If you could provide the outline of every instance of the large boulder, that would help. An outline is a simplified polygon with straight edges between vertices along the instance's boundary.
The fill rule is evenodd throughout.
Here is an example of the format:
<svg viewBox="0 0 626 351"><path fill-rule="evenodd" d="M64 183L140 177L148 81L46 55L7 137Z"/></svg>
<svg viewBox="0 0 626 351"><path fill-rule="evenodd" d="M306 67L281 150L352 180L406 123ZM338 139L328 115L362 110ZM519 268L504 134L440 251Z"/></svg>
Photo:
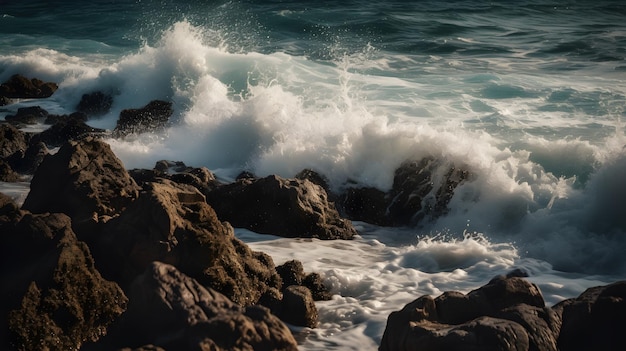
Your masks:
<svg viewBox="0 0 626 351"><path fill-rule="evenodd" d="M562 326L558 341L559 350L565 351L576 350L626 350L626 335L623 330L626 325L626 281L620 281L609 285L596 287L588 289L575 299L568 299L556 305L553 309L562 316Z"/></svg>
<svg viewBox="0 0 626 351"><path fill-rule="evenodd" d="M434 299L429 296L423 296L407 305L400 311L394 312L389 316L387 326L380 346L380 350L546 350L557 350L556 342L560 328L560 318L555 312L546 307L542 296L537 286L520 277L512 276L503 276L495 278L486 285L467 294L455 292L447 292Z"/></svg>
<svg viewBox="0 0 626 351"><path fill-rule="evenodd" d="M92 248L98 263L102 265L103 275L120 282L125 286L141 273L155 260L174 265L184 273L194 278L206 287L210 287L224 294L232 300L243 305L254 305L263 293L269 289L280 289L280 280L271 257L259 252L254 252L246 245L235 237L233 229L229 224L220 221L211 207L206 203L203 195L195 188L189 185L179 184L164 179L160 182L146 183L138 198L118 217L107 222L101 234L93 240Z"/></svg>
<svg viewBox="0 0 626 351"><path fill-rule="evenodd" d="M17 74L10 77L7 81L0 85L0 96L13 99L14 98L45 98L50 97L58 88L58 84L51 82L44 82L36 78L30 79L18 74Z"/></svg>
<svg viewBox="0 0 626 351"><path fill-rule="evenodd" d="M297 350L297 343L286 325L264 308L257 306L242 307L213 289L206 288L195 280L182 273L173 266L159 262L153 262L133 282L130 288L128 309L112 332L107 342L111 348L124 346L137 347L143 344L173 350Z"/></svg>
<svg viewBox="0 0 626 351"><path fill-rule="evenodd" d="M215 210L222 219L228 221L236 227L242 227L260 233L277 235L287 237L306 237L324 239L350 239L357 234L350 221L341 218L333 203L329 201L326 191L320 186L306 179L286 179L272 175L264 178L241 178L235 182L217 187L207 193L207 201Z"/></svg>
<svg viewBox="0 0 626 351"><path fill-rule="evenodd" d="M71 141L64 144L56 154L46 156L34 175L31 184L31 189L23 205L23 209L36 213L55 212L64 213L71 217L74 223L97 221L102 216L114 216L118 214L132 202L138 195L139 188L125 170L123 164L112 152L109 145L99 140L90 137L77 141Z"/></svg>
<svg viewBox="0 0 626 351"><path fill-rule="evenodd" d="M25 211L20 211L4 197L0 207L0 231L3 244L0 248L0 278L4 283L0 288L2 299L0 310L2 317L0 336L4 349L31 350L39 349L54 350L68 350L80 348L83 343L97 340L106 334L108 325L125 311L127 298L116 283L105 280L95 268L93 259L86 244L78 240L72 230L70 218L62 214L31 214Z"/></svg>
<svg viewBox="0 0 626 351"><path fill-rule="evenodd" d="M151 132L165 127L173 113L172 104L171 102L155 100L140 109L126 109L121 111L117 124L114 130L114 134L120 136L131 134L139 134L145 132Z"/></svg>

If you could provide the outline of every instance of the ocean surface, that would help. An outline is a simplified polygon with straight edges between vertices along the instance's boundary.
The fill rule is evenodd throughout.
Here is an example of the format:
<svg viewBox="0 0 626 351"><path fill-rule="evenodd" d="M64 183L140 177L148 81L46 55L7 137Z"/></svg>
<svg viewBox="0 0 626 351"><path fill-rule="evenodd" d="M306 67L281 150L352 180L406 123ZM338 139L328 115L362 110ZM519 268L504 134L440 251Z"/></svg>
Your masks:
<svg viewBox="0 0 626 351"><path fill-rule="evenodd" d="M155 98L174 102L175 114L166 132L106 140L127 168L152 168L157 160L182 161L191 166L205 166L227 181L245 169L261 176L276 174L289 178L306 167L325 175L335 191L353 183L389 190L395 169L404 161L431 156L445 164L468 168L473 176L456 189L447 215L410 228L386 228L355 221L360 236L351 242L277 238L237 228L236 233L254 249L269 252L277 265L294 258L302 261L307 272L318 271L335 294L331 301L319 302L320 324L316 329L298 329L302 350L375 350L380 342L388 314L424 294L436 296L447 290L467 292L488 282L494 276L521 267L541 289L549 306L591 287L626 278L626 142L624 121L626 101L626 4L622 1L593 0L447 1L224 1L118 0L72 1L0 0L0 82L17 73L59 83L60 89L48 100L27 100L0 108L0 120L20 107L39 105L53 113L72 113L83 94L99 90L115 96L111 113L87 122L94 127L113 129L121 109L142 107ZM1 184L0 188L18 199L24 198L29 183Z"/></svg>

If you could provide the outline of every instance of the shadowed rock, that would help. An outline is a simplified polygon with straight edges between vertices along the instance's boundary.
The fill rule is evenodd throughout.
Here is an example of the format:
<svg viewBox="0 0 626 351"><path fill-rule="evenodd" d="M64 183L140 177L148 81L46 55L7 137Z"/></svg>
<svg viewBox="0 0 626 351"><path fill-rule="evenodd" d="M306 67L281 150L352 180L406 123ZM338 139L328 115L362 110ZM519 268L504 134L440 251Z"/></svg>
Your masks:
<svg viewBox="0 0 626 351"><path fill-rule="evenodd" d="M77 239L71 228L70 218L62 214L47 214L35 215L19 210L6 201L0 201L0 225L3 244L0 251L2 261L0 278L5 282L0 289L3 302L0 309L2 313L2 328L0 340L4 343L10 343L13 349L33 350L37 349L60 350L79 349L84 342L97 340L105 334L107 326L125 310L127 300L117 283L104 280L96 269L88 247Z"/></svg>
<svg viewBox="0 0 626 351"><path fill-rule="evenodd" d="M243 307L234 303L225 296L214 290L205 288L195 280L178 271L174 266L154 261L147 267L145 272L135 279L130 288L128 309L106 342L112 346L128 346L151 345L173 350L197 350L201 349L232 350L297 350L297 344L288 328L265 308L257 306Z"/></svg>
<svg viewBox="0 0 626 351"><path fill-rule="evenodd" d="M142 108L138 109L126 109L121 111L117 124L114 130L114 134L118 136L123 136L134 133L137 134L145 132L151 132L165 127L173 113L172 104L173 103L159 100L154 100Z"/></svg>
<svg viewBox="0 0 626 351"><path fill-rule="evenodd" d="M77 111L83 113L88 116L98 116L103 115L109 112L111 107L113 103L113 98L112 96L99 91L98 91L82 95L81 99L76 108Z"/></svg>
<svg viewBox="0 0 626 351"><path fill-rule="evenodd" d="M15 115L7 115L4 120L12 124L21 125L28 125L40 123L43 123L48 116L49 115L47 111L38 106L28 107L18 108L18 109Z"/></svg>
<svg viewBox="0 0 626 351"><path fill-rule="evenodd" d="M48 82L44 82L36 78L30 79L18 74L17 74L10 77L7 81L0 85L0 96L3 96L7 98L45 98L49 97L58 89L58 85L56 83Z"/></svg>

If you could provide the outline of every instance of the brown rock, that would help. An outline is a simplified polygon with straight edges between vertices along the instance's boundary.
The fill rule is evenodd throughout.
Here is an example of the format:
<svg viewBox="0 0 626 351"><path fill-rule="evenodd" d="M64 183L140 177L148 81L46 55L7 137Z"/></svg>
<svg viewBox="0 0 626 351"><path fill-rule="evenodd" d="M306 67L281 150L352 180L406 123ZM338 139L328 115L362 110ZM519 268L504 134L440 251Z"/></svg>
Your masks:
<svg viewBox="0 0 626 351"><path fill-rule="evenodd" d="M21 178L11 167L8 163L1 159L0 160L0 181L5 182L17 182L21 180Z"/></svg>
<svg viewBox="0 0 626 351"><path fill-rule="evenodd" d="M28 147L28 139L26 134L13 126L9 124L1 123L0 126L0 158L3 159L9 158L15 154L18 154L17 158L21 158Z"/></svg>
<svg viewBox="0 0 626 351"><path fill-rule="evenodd" d="M251 251L244 243L234 237L234 231L230 225L220 222L212 208L204 200L204 196L193 186L179 184L163 179L161 183L146 183L138 199L129 206L120 216L107 222L102 233L92 246L96 259L103 264L102 272L106 276L121 282L125 285L141 273L154 261L159 261L174 265L184 273L194 278L206 287L210 287L224 294L234 301L243 305L250 305L256 303L261 295L269 288L280 288L280 278L276 272L272 259L265 254Z"/></svg>
<svg viewBox="0 0 626 351"><path fill-rule="evenodd" d="M51 214L33 215L25 211L11 221L1 224L3 244L0 250L2 262L0 279L11 284L3 284L1 289L3 302L2 307L3 323L2 334L5 334L5 322L12 333L0 337L3 342L9 342L14 349L25 350L43 349L54 350L67 350L80 348L83 343L97 340L106 334L107 326L125 310L127 299L117 284L104 280L96 269L88 247L77 239L71 228L70 218L62 214Z"/></svg>
<svg viewBox="0 0 626 351"><path fill-rule="evenodd" d="M28 107L18 108L16 115L7 115L4 120L12 124L21 125L27 125L39 123L43 123L48 116L49 115L47 111L38 106Z"/></svg>
<svg viewBox="0 0 626 351"><path fill-rule="evenodd" d="M9 78L9 80L0 85L0 95L9 98L44 98L49 97L58 89L58 85L56 83L48 82L47 83L35 78L29 79L21 75L17 74Z"/></svg>
<svg viewBox="0 0 626 351"><path fill-rule="evenodd" d="M318 311L315 305L313 298L309 289L303 286L297 286L293 285L286 288L283 293L283 299L281 305L281 309L278 315L285 322L298 326L303 326L311 328L316 328L318 321Z"/></svg>
<svg viewBox="0 0 626 351"><path fill-rule="evenodd" d="M33 142L44 142L47 146L52 148L62 146L65 142L79 140L90 136L94 136L105 133L104 129L99 129L88 126L85 122L80 119L70 118L60 120L47 129L33 137Z"/></svg>
<svg viewBox="0 0 626 351"><path fill-rule="evenodd" d="M350 239L357 233L350 221L341 218L333 203L328 201L327 195L323 188L306 179L286 179L273 175L259 179L241 179L233 183L220 186L207 193L207 202L213 207L220 217L238 227L243 227L259 233L271 234L289 237L309 237L323 239Z"/></svg>
<svg viewBox="0 0 626 351"><path fill-rule="evenodd" d="M562 316L562 326L558 341L559 350L565 351L576 350L622 350L626 349L626 335L623 330L626 323L626 281L620 281L609 285L596 287L588 289L577 298L565 300L554 307L555 312Z"/></svg>
<svg viewBox="0 0 626 351"><path fill-rule="evenodd" d="M297 350L297 344L288 328L266 309L256 306L242 307L234 303L225 296L212 289L207 289L193 279L185 275L172 266L158 262L154 262L149 265L144 273L136 278L130 289L128 310L122 318L118 327L111 336L109 343L122 343L138 345L148 344L174 350L197 350L201 349L220 350Z"/></svg>
<svg viewBox="0 0 626 351"><path fill-rule="evenodd" d="M139 188L125 170L122 163L113 153L108 144L94 138L88 138L78 141L71 141L63 145L56 154L46 156L36 172L31 182L31 190L22 207L34 213L55 212L64 213L71 217L74 222L91 221L101 216L112 216L116 215L137 198Z"/></svg>

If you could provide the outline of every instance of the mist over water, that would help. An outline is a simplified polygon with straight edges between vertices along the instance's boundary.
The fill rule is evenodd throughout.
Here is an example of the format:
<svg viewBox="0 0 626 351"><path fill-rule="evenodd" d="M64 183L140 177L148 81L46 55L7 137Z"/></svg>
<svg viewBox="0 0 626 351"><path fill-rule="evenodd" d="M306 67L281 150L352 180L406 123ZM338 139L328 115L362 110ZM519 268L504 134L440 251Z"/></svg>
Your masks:
<svg viewBox="0 0 626 351"><path fill-rule="evenodd" d="M437 295L447 290L470 291L498 275L520 267L539 285L549 305L581 293L585 288L626 278L626 204L626 140L623 122L626 99L626 41L625 8L609 1L552 3L533 1L505 4L477 1L375 2L367 1L329 2L225 1L139 1L74 3L52 8L34 0L30 5L0 2L0 82L17 73L60 83L60 88L51 98L0 107L0 118L15 112L18 107L39 105L53 113L71 113L84 93L101 90L114 96L111 112L87 123L97 128L113 129L121 109L142 107L154 99L173 101L175 113L166 131L106 140L127 168L152 168L159 159L182 161L191 166L205 166L227 181L245 169L261 176L276 174L289 178L306 167L325 175L336 192L354 184L387 190L392 186L394 171L403 161L432 157L441 163L441 177L450 166L467 169L472 176L455 190L446 216L429 219L412 228L385 228L357 222L360 238L348 242L274 238L239 229L236 233L254 249L270 253L277 265L294 258L303 261L306 270L320 272L335 295L332 301L319 303L321 325L316 330L306 330L302 349L376 349L389 313L424 294ZM1 187L19 198L19 187Z"/></svg>

